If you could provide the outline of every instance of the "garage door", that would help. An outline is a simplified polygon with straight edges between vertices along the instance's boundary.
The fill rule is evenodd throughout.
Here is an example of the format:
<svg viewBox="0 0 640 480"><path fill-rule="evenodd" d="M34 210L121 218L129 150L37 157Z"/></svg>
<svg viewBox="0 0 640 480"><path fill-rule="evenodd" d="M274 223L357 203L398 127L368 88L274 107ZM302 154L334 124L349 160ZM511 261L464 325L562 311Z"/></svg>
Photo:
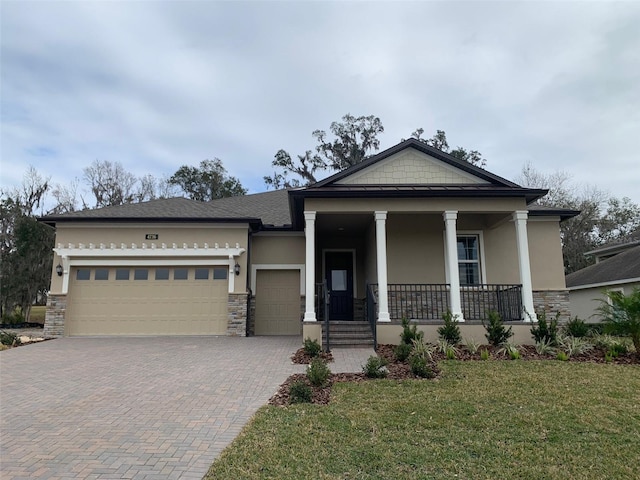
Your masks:
<svg viewBox="0 0 640 480"><path fill-rule="evenodd" d="M227 334L228 267L160 267L146 268L142 267L96 268L72 268L69 289L69 300L65 322L67 335L212 335Z"/></svg>
<svg viewBox="0 0 640 480"><path fill-rule="evenodd" d="M256 304L255 335L301 335L300 311L300 274L298 270L258 270L256 280Z"/></svg>

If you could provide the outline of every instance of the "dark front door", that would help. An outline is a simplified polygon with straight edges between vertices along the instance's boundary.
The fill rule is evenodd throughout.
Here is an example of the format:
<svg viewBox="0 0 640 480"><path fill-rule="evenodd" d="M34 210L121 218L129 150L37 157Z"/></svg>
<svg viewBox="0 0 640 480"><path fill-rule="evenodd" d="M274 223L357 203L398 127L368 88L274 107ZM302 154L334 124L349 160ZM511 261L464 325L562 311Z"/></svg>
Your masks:
<svg viewBox="0 0 640 480"><path fill-rule="evenodd" d="M329 320L353 320L353 256L352 252L326 252L325 257L325 263L326 279L329 296Z"/></svg>

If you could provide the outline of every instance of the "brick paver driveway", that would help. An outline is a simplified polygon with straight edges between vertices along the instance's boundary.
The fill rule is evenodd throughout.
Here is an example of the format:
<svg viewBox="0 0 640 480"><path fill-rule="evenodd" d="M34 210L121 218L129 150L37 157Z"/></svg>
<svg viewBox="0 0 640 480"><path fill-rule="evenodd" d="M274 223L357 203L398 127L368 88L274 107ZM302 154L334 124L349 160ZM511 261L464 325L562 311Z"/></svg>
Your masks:
<svg viewBox="0 0 640 480"><path fill-rule="evenodd" d="M290 364L289 356L301 344L298 337L261 337L243 338L221 337L158 337L154 338L64 338L0 352L0 404L1 424L0 477L4 479L35 478L58 479L85 478L100 479L201 479L212 462L237 434L260 406L264 404L289 374L302 371L302 367Z"/></svg>

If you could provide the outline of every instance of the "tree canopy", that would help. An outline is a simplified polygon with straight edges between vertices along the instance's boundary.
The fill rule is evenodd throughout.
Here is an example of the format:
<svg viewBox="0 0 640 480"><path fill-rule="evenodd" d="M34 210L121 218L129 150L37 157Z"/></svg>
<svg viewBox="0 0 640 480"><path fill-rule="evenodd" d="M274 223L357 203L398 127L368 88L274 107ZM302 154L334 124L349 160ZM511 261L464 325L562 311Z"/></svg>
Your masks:
<svg viewBox="0 0 640 480"><path fill-rule="evenodd" d="M178 186L187 196L193 200L202 201L208 201L225 197L244 195L247 191L236 177L229 176L220 159L216 158L212 160L203 160L198 167L183 165L169 178L168 182L173 185Z"/></svg>

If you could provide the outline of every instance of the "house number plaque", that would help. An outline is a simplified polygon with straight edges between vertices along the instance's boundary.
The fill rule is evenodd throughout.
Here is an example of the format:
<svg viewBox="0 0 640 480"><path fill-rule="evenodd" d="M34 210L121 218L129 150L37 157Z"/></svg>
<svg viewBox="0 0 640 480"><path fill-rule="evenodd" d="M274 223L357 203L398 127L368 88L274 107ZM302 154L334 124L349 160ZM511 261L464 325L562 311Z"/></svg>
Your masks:
<svg viewBox="0 0 640 480"><path fill-rule="evenodd" d="M158 234L146 234L145 237L146 240L158 240L159 236Z"/></svg>

